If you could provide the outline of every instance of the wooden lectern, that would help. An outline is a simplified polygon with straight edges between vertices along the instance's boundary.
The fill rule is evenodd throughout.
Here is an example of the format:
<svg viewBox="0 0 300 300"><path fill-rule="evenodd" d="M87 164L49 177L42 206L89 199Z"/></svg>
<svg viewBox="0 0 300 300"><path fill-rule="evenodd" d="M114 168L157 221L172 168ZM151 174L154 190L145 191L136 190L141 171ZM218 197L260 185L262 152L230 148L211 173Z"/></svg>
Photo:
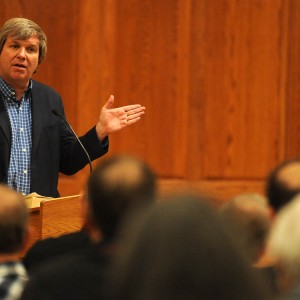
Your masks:
<svg viewBox="0 0 300 300"><path fill-rule="evenodd" d="M26 198L26 199L30 214L29 219L29 238L27 243L23 252L24 254L37 240L51 237L57 237L64 234L80 230L83 224L80 195L69 196L57 198L50 198L44 197L34 194L31 196Z"/></svg>

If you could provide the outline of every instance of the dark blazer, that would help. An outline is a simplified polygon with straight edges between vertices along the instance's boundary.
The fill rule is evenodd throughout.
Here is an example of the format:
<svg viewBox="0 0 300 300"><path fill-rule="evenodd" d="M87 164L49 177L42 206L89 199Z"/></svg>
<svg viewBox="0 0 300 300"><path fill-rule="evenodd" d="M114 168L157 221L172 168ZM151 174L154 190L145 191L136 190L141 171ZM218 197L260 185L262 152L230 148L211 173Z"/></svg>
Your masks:
<svg viewBox="0 0 300 300"><path fill-rule="evenodd" d="M100 247L93 246L87 247L78 252L74 252L57 257L47 261L41 264L30 274L30 278L25 288L21 297L22 300L67 300L65 299L80 300L108 299L108 290L109 282L108 278L110 264L114 254L105 251L105 245L102 252Z"/></svg>
<svg viewBox="0 0 300 300"><path fill-rule="evenodd" d="M52 238L52 237L37 241L27 252L22 261L26 269L30 273L41 264L54 259L62 255L73 253L89 247L91 243L88 235L87 230L83 229L82 230L62 235L58 237Z"/></svg>
<svg viewBox="0 0 300 300"><path fill-rule="evenodd" d="M32 86L32 140L31 163L31 192L35 192L41 195L46 196L55 197L59 196L57 188L59 172L69 175L74 174L81 169L88 163L88 159L77 140L74 137L71 131L64 121L52 113L53 108L64 117L64 107L60 95L51 88L34 80ZM6 182L10 156L11 142L11 129L8 114L5 108L2 98L0 96L0 182ZM90 155L91 161L97 158L108 152L108 139L101 144L97 137L95 127L79 138Z"/></svg>

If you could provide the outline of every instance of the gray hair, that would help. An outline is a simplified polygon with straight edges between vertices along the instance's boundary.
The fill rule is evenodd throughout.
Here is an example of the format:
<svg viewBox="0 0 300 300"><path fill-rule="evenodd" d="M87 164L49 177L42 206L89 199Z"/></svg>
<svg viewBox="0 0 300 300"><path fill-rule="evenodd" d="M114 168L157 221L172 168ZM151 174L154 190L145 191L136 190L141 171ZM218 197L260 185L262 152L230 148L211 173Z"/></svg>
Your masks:
<svg viewBox="0 0 300 300"><path fill-rule="evenodd" d="M2 51L5 43L9 35L17 39L24 40L29 38L32 36L36 36L39 41L39 58L38 63L41 63L45 57L47 50L47 38L45 34L41 28L37 24L30 20L25 18L12 18L5 22L0 31L0 54Z"/></svg>
<svg viewBox="0 0 300 300"><path fill-rule="evenodd" d="M233 198L222 206L220 210L221 215L225 221L234 237L252 263L255 263L260 257L265 247L271 224L270 211L266 197L255 193L251 194L240 194Z"/></svg>

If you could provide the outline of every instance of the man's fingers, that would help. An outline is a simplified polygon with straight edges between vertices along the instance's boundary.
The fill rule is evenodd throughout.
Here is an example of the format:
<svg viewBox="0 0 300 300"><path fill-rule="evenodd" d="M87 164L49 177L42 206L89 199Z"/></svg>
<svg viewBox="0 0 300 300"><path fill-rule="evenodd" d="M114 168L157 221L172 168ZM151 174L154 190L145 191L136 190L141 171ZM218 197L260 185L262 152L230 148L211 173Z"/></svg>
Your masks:
<svg viewBox="0 0 300 300"><path fill-rule="evenodd" d="M140 114L144 114L145 110L145 107L139 107L137 108L132 109L128 110L125 110L125 112L127 115L127 116L139 114L142 115Z"/></svg>
<svg viewBox="0 0 300 300"><path fill-rule="evenodd" d="M139 117L145 113L144 111L136 111L134 112L130 111L125 114L127 114L127 118L129 119L133 119L137 117Z"/></svg>
<svg viewBox="0 0 300 300"><path fill-rule="evenodd" d="M125 125L130 125L140 120L140 117L137 117L133 119L129 119L127 120L127 124Z"/></svg>
<svg viewBox="0 0 300 300"><path fill-rule="evenodd" d="M136 109L145 110L145 107L140 105L141 104L132 104L134 105L129 105L121 107L123 109L124 109L125 112L131 111Z"/></svg>

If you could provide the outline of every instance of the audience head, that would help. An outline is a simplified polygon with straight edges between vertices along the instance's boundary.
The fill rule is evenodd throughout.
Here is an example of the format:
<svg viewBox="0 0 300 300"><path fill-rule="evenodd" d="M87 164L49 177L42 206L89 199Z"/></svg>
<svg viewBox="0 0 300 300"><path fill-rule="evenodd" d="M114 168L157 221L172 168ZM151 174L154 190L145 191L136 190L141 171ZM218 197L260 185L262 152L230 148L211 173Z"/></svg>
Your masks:
<svg viewBox="0 0 300 300"><path fill-rule="evenodd" d="M148 207L134 216L130 216L124 225L119 242L120 250L112 266L111 289L113 295L112 299L195 299L266 299L264 290L256 280L249 265L235 246L214 209L203 197L182 195L173 198L160 201Z"/></svg>
<svg viewBox="0 0 300 300"><path fill-rule="evenodd" d="M300 282L300 206L300 195L298 195L294 198L279 211L273 224L268 242L268 251L275 259L279 273L280 282L279 283L281 289L285 289L288 282L296 281Z"/></svg>
<svg viewBox="0 0 300 300"><path fill-rule="evenodd" d="M121 221L126 213L131 209L150 203L154 200L156 192L156 178L154 173L146 163L136 158L129 156L113 156L101 162L95 169L88 180L87 187L88 217L92 224L101 230L102 235L106 238L113 238L115 235Z"/></svg>
<svg viewBox="0 0 300 300"><path fill-rule="evenodd" d="M267 199L259 194L242 194L233 198L224 204L220 209L220 213L233 236L241 247L242 250L250 260L251 263L256 263L263 253L265 247L268 234L270 229L271 223L270 211Z"/></svg>
<svg viewBox="0 0 300 300"><path fill-rule="evenodd" d="M28 223L28 208L26 204L25 200L22 194L4 185L0 185L0 256L3 255L18 253L22 248L24 244L25 239L27 235Z"/></svg>
<svg viewBox="0 0 300 300"><path fill-rule="evenodd" d="M269 204L276 213L296 195L300 192L300 158L285 161L278 165L275 169L271 171L267 179L266 193L269 201Z"/></svg>

